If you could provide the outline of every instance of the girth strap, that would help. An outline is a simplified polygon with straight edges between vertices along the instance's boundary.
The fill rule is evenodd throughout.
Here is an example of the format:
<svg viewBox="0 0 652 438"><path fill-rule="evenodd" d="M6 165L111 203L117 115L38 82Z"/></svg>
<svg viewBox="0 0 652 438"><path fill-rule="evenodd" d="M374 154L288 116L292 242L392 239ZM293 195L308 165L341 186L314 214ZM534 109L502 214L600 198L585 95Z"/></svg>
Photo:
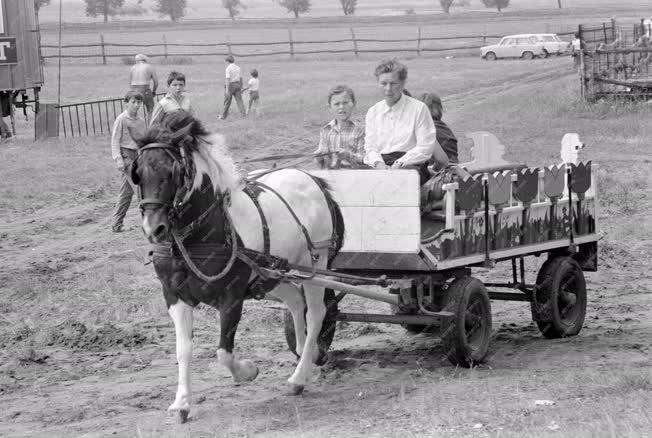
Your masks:
<svg viewBox="0 0 652 438"><path fill-rule="evenodd" d="M268 223L258 199L258 196L263 190L257 182L251 182L247 181L243 190L243 192L249 196L257 210L259 214L261 220L263 237L263 250L264 254L269 255L270 253L270 236Z"/></svg>
<svg viewBox="0 0 652 438"><path fill-rule="evenodd" d="M313 266L316 259L317 255L315 251L316 248L307 230L289 204L281 194L271 187L259 181L254 182L264 189L269 191L275 194L282 202L290 213L302 232L306 240L307 246L310 253L313 259Z"/></svg>

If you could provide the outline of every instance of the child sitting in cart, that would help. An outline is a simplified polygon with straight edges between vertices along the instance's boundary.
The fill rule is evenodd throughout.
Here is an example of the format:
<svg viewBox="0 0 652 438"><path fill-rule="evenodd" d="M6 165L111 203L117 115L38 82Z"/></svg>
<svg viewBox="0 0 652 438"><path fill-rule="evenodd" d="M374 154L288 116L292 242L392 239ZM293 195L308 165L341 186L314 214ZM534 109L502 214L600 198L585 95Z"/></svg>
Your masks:
<svg viewBox="0 0 652 438"><path fill-rule="evenodd" d="M319 147L314 153L320 167L332 169L345 168L355 168L368 167L363 164L365 131L362 123L351 118L356 102L353 90L345 85L337 85L328 92L328 101L329 109L334 118L320 130Z"/></svg>

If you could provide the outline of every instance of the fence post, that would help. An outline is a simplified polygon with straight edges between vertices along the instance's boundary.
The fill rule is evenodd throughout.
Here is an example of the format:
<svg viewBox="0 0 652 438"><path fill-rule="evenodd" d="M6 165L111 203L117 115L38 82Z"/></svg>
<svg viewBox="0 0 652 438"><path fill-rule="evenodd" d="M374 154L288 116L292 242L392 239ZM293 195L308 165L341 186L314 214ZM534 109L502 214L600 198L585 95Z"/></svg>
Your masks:
<svg viewBox="0 0 652 438"><path fill-rule="evenodd" d="M353 44L353 48L356 59L359 56L358 47L355 32L354 30L351 26L350 31L351 35Z"/></svg>
<svg viewBox="0 0 652 438"><path fill-rule="evenodd" d="M230 40L230 36L228 34L226 37L226 41L225 46L226 44L227 50L229 55L232 55L232 49Z"/></svg>
<svg viewBox="0 0 652 438"><path fill-rule="evenodd" d="M293 39L292 30L291 28L288 28L289 43L290 49L290 54L291 58L294 58L294 43Z"/></svg>
<svg viewBox="0 0 652 438"><path fill-rule="evenodd" d="M613 16L611 19L612 35L612 39L615 40L617 35L616 22L616 20Z"/></svg>
<svg viewBox="0 0 652 438"><path fill-rule="evenodd" d="M488 31L484 30L482 36L482 46L486 46L487 44L487 32Z"/></svg>
<svg viewBox="0 0 652 438"><path fill-rule="evenodd" d="M103 34L100 34L101 46L101 53L104 66L105 64L106 66L106 61L105 46Z"/></svg>
<svg viewBox="0 0 652 438"><path fill-rule="evenodd" d="M168 48L167 43L166 36L167 35L163 34L163 38L164 52L164 57L167 62L168 56Z"/></svg>
<svg viewBox="0 0 652 438"><path fill-rule="evenodd" d="M604 43L607 44L609 43L607 36L606 23L603 22L603 29ZM612 35L613 37L613 33L612 31Z"/></svg>
<svg viewBox="0 0 652 438"><path fill-rule="evenodd" d="M418 30L417 47L417 55L420 56L421 54L421 36L422 30L421 26L418 26Z"/></svg>

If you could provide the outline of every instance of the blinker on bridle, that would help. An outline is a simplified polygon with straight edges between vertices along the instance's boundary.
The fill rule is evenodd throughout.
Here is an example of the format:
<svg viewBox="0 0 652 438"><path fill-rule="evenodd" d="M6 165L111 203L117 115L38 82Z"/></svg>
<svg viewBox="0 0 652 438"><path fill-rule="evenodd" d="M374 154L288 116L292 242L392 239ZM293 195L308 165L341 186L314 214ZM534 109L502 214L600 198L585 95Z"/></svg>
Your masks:
<svg viewBox="0 0 652 438"><path fill-rule="evenodd" d="M139 158L145 150L161 149L173 160L172 178L175 184L175 194L172 201L163 201L157 198L144 198L141 185L138 184L139 197L140 199L139 206L142 212L145 210L147 205L153 205L157 208L164 207L168 207L171 213L176 211L181 205L183 199L189 190L192 183L187 159L185 151L182 147L175 147L168 144L160 143L151 143L139 149L138 154ZM173 152L175 151L179 152L179 157Z"/></svg>

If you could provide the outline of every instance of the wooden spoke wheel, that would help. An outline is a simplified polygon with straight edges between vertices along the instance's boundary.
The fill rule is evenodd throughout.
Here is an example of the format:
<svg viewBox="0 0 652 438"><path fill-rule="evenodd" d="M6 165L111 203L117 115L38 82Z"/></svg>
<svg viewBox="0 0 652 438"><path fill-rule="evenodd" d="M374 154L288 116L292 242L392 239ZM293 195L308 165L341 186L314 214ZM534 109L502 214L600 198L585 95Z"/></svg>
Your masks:
<svg viewBox="0 0 652 438"><path fill-rule="evenodd" d="M533 319L537 324L542 334L547 338L557 338L577 335L582 328L586 313L587 298L586 293L586 284L582 269L573 258L566 256L554 256L545 262L538 273L534 295L531 305Z"/></svg>
<svg viewBox="0 0 652 438"><path fill-rule="evenodd" d="M338 312L338 303L335 298L335 292L331 289L325 289L324 300L326 307L326 313L322 327L318 339L319 354L314 363L318 365L326 364L328 351L332 343L334 337L336 326L335 316ZM296 337L294 323L291 313L287 310L284 311L284 328L286 341L290 351L299 357L296 346Z"/></svg>
<svg viewBox="0 0 652 438"><path fill-rule="evenodd" d="M467 367L481 362L486 356L489 345L492 327L491 307L487 290L480 280L472 277L465 277L454 280L446 292L446 302L444 310L455 314L442 324L441 336L446 355L452 364Z"/></svg>

